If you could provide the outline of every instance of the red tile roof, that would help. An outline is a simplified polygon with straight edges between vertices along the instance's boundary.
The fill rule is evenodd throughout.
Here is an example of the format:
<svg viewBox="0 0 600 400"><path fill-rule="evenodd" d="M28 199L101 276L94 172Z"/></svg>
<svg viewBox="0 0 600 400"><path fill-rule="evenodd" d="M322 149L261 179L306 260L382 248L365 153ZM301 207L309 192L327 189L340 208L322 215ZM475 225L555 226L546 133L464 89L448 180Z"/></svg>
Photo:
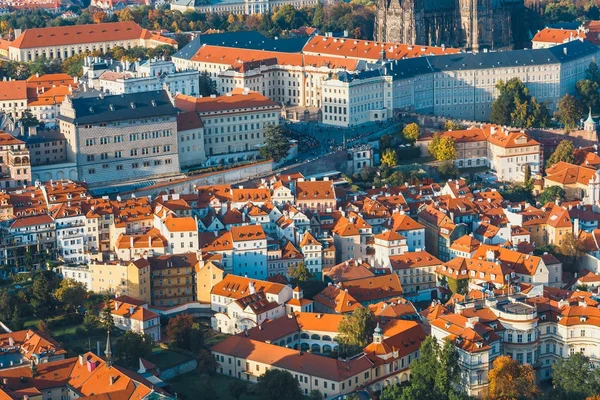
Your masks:
<svg viewBox="0 0 600 400"><path fill-rule="evenodd" d="M547 27L539 31L538 31L532 40L534 42L557 43L564 43L581 38L585 38L586 34L582 30L568 29L556 29Z"/></svg>
<svg viewBox="0 0 600 400"><path fill-rule="evenodd" d="M235 88L229 95L225 95L214 97L203 97L199 98L192 96L184 95L180 94L175 97L175 103L178 108L185 111L195 111L201 114L221 111L225 112L239 109L258 108L270 107L279 109L278 103L274 102L257 92L251 91L245 91L241 88Z"/></svg>
<svg viewBox="0 0 600 400"><path fill-rule="evenodd" d="M27 87L25 81L12 80L14 81L0 81L0 101L19 100L27 100Z"/></svg>
<svg viewBox="0 0 600 400"><path fill-rule="evenodd" d="M180 132L196 129L202 128L203 124L198 114L194 111L190 111L178 114L177 119L177 131Z"/></svg>
<svg viewBox="0 0 600 400"><path fill-rule="evenodd" d="M307 353L301 353L296 350L252 340L241 336L233 336L210 348L212 352L225 354L286 370L310 375L333 381L340 382L370 369L372 364L366 357L360 356L344 362L335 359Z"/></svg>
<svg viewBox="0 0 600 400"><path fill-rule="evenodd" d="M390 59L399 59L433 55L454 54L459 53L460 49L441 47L410 45L395 43L390 43L344 38L340 38L320 36L313 36L306 44L302 50L304 54L311 54L346 58L351 59L380 60L382 50L385 50L385 58Z"/></svg>
<svg viewBox="0 0 600 400"><path fill-rule="evenodd" d="M147 34L149 39L149 33L141 28L138 24L132 21L124 21L96 24L67 26L27 29L9 45L10 47L22 49L55 46L71 45L115 41L120 41L137 39L142 38L144 34Z"/></svg>

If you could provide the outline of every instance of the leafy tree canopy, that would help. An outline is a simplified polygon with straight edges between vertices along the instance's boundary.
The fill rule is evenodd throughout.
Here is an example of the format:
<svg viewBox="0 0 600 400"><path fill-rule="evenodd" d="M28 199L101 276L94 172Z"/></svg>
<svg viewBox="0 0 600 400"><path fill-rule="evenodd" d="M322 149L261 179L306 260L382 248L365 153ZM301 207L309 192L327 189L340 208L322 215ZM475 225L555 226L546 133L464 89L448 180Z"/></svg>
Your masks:
<svg viewBox="0 0 600 400"><path fill-rule="evenodd" d="M265 138L265 142L264 146L260 148L260 156L266 159L271 157L275 162L279 162L287 156L290 146L289 141L286 137L286 132L284 127L280 125L270 125L264 130Z"/></svg>
<svg viewBox="0 0 600 400"><path fill-rule="evenodd" d="M572 141L567 139L561 141L558 145L555 150L546 162L546 169L557 163L563 161L561 162L574 163L574 153L575 149Z"/></svg>
<svg viewBox="0 0 600 400"><path fill-rule="evenodd" d="M488 373L489 384L488 399L493 400L518 399L535 399L539 393L539 389L535 385L535 373L531 364L525 364L521 365L518 361L503 355L494 360L492 370Z"/></svg>
<svg viewBox="0 0 600 400"><path fill-rule="evenodd" d="M407 142L412 143L416 141L419 137L421 132L420 127L415 123L411 123L407 125L403 129L402 133L404 138Z"/></svg>
<svg viewBox="0 0 600 400"><path fill-rule="evenodd" d="M359 307L351 314L345 315L338 328L339 334L338 341L348 346L359 347L364 347L370 342L370 338L376 326L376 321L373 313L369 308Z"/></svg>
<svg viewBox="0 0 600 400"><path fill-rule="evenodd" d="M276 369L269 369L266 373L259 377L258 382L255 388L255 392L260 400L279 400L283 399L288 400L302 400L303 396L297 379L295 379L293 375L287 371Z"/></svg>
<svg viewBox="0 0 600 400"><path fill-rule="evenodd" d="M544 189L544 190L538 199L538 202L543 205L556 200L562 201L566 200L566 193L564 189L558 186L551 186Z"/></svg>
<svg viewBox="0 0 600 400"><path fill-rule="evenodd" d="M504 125L515 126L523 128L540 127L547 127L550 122L550 117L546 106L537 102L535 98L530 95L529 90L518 78L512 78L506 82L500 81L496 85L499 95L492 105L492 109L490 117L490 121L495 124Z"/></svg>
<svg viewBox="0 0 600 400"><path fill-rule="evenodd" d="M568 131L575 129L583 115L583 106L579 99L573 96L566 94L559 102L557 110L555 113L555 116L558 120L565 128Z"/></svg>

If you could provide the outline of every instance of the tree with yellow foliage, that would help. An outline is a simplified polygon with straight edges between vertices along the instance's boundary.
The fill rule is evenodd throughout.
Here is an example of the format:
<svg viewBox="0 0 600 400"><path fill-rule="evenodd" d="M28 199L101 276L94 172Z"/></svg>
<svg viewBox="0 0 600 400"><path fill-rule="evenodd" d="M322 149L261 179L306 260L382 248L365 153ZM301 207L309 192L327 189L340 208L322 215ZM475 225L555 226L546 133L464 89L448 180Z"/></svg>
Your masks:
<svg viewBox="0 0 600 400"><path fill-rule="evenodd" d="M387 148L382 154L381 160L383 165L384 164L390 167L395 167L397 164L397 155L396 151L390 148Z"/></svg>
<svg viewBox="0 0 600 400"><path fill-rule="evenodd" d="M532 366L528 364L521 365L518 361L512 359L508 356L499 356L493 363L493 367L488 376L489 381L488 398L491 400L510 400L533 399L539 394L539 390L535 385L535 374Z"/></svg>

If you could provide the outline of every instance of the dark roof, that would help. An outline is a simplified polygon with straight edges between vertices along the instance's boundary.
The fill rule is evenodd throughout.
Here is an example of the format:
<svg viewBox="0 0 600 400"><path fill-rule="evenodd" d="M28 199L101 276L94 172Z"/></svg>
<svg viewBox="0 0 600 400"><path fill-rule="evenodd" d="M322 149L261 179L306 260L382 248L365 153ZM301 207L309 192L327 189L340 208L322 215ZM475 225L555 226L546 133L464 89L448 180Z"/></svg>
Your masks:
<svg viewBox="0 0 600 400"><path fill-rule="evenodd" d="M153 257L148 259L152 271L162 269L170 268L189 267L193 267L198 261L195 253L186 253L182 254L178 254L164 255Z"/></svg>
<svg viewBox="0 0 600 400"><path fill-rule="evenodd" d="M271 39L256 31L247 31L243 32L230 32L215 34L204 34L199 36L193 40L176 53L173 57L189 60L194 56L203 45L209 45L245 49L275 51L290 53L299 53L308 41L309 37L295 37L283 39Z"/></svg>
<svg viewBox="0 0 600 400"><path fill-rule="evenodd" d="M56 130L50 131L38 130L36 134L27 136L24 140L26 144L32 144L66 140L64 136L60 132Z"/></svg>
<svg viewBox="0 0 600 400"><path fill-rule="evenodd" d="M517 67L529 65L539 65L565 63L599 51L598 47L591 43L586 41L575 40L567 43L544 49L537 49L506 51L470 53L461 53L449 55L429 56L408 59L396 60L384 64L384 75L392 75L394 79L404 79L433 72L480 69L487 68L496 68Z"/></svg>
<svg viewBox="0 0 600 400"><path fill-rule="evenodd" d="M143 118L162 116L177 116L177 110L171 102L167 93L164 89L159 91L154 91L125 94L101 97L76 97L71 99L75 113L74 119L61 115L58 119L77 124L86 124Z"/></svg>

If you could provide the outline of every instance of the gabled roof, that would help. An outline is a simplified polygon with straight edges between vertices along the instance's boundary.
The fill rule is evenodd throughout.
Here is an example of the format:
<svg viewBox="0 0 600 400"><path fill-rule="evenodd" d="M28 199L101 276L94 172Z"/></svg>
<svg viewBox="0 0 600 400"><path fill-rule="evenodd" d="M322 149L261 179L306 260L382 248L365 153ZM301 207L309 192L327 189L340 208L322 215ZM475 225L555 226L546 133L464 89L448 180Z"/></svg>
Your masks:
<svg viewBox="0 0 600 400"><path fill-rule="evenodd" d="M578 183L583 185L587 185L591 179L595 178L596 172L595 168L584 166L580 166L560 161L547 169L545 178L543 180L551 182L546 185L550 186L552 182L554 182L565 185Z"/></svg>
<svg viewBox="0 0 600 400"><path fill-rule="evenodd" d="M564 43L581 38L586 38L586 34L582 30L576 29L558 29L550 28L546 27L536 33L531 42L552 43Z"/></svg>
<svg viewBox="0 0 600 400"><path fill-rule="evenodd" d="M123 41L144 38L148 31L144 30L136 23L132 21L124 21L122 22L115 22L94 24L39 28L35 28L27 29L10 44L10 47L19 49L82 44L110 41Z"/></svg>
<svg viewBox="0 0 600 400"><path fill-rule="evenodd" d="M443 264L443 262L432 255L425 251L419 251L417 252L406 252L400 255L393 255L389 257L390 262L393 270L398 270L415 268L426 267L435 267Z"/></svg>
<svg viewBox="0 0 600 400"><path fill-rule="evenodd" d="M330 181L297 181L296 186L296 197L297 201L312 201L317 202L320 200L336 200L333 181L329 180Z"/></svg>
<svg viewBox="0 0 600 400"><path fill-rule="evenodd" d="M482 243L471 235L464 235L456 240L451 244L450 249L463 252L470 253L476 250L479 246Z"/></svg>
<svg viewBox="0 0 600 400"><path fill-rule="evenodd" d="M248 225L244 226L232 226L230 230L232 239L235 242L247 241L262 240L266 240L266 235L261 225Z"/></svg>
<svg viewBox="0 0 600 400"><path fill-rule="evenodd" d="M191 130L199 129L203 127L203 124L196 111L189 111L178 114L177 119L177 131L180 132Z"/></svg>
<svg viewBox="0 0 600 400"><path fill-rule="evenodd" d="M323 268L322 276L328 278L335 283L358 279L373 277L375 276L370 267L370 265L364 262L360 263L356 259L351 259L329 268Z"/></svg>
<svg viewBox="0 0 600 400"><path fill-rule="evenodd" d="M238 299L248 295L250 292L250 286L253 286L255 291L261 291L265 293L278 294L287 287L282 284L266 281L264 281L228 274L218 283L214 285L211 290L211 294L229 298Z"/></svg>
<svg viewBox="0 0 600 400"><path fill-rule="evenodd" d="M211 351L265 364L277 368L318 377L336 382L340 382L370 369L372 364L366 357L362 356L350 359L346 362L309 353L302 353L292 349L265 343L239 336L233 336L211 347Z"/></svg>

